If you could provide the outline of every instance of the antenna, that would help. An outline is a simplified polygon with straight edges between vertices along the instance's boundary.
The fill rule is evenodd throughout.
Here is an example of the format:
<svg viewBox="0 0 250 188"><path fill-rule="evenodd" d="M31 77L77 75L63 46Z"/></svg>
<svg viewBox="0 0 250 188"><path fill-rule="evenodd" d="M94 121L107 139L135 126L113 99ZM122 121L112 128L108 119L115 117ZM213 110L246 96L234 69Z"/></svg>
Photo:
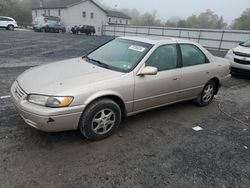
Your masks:
<svg viewBox="0 0 250 188"><path fill-rule="evenodd" d="M114 8L116 9L118 6L117 2L118 1L114 0Z"/></svg>

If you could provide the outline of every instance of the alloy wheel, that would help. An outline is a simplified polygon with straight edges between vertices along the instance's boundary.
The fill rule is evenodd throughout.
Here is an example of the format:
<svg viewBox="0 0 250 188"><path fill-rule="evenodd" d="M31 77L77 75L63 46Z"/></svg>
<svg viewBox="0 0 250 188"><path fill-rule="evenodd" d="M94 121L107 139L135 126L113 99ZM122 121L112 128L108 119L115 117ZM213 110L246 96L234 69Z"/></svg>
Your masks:
<svg viewBox="0 0 250 188"><path fill-rule="evenodd" d="M209 102L213 96L214 94L214 89L213 85L209 84L208 84L204 90L203 92L202 99L205 103Z"/></svg>
<svg viewBox="0 0 250 188"><path fill-rule="evenodd" d="M111 109L103 109L96 113L92 121L92 129L94 133L101 135L108 133L114 126L115 125L116 117L114 111Z"/></svg>

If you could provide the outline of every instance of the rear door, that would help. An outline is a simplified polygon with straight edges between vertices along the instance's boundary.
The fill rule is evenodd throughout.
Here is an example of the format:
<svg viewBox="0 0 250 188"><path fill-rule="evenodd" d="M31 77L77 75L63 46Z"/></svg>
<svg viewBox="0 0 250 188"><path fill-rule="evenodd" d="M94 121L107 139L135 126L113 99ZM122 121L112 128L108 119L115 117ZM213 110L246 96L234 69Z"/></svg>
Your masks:
<svg viewBox="0 0 250 188"><path fill-rule="evenodd" d="M180 81L181 88L180 93L181 91L181 98L183 99L187 99L196 97L202 90L204 86L208 81L210 79L211 73L211 64L208 59L202 51L196 45L192 44L179 44L182 59L181 78L181 83Z"/></svg>
<svg viewBox="0 0 250 188"><path fill-rule="evenodd" d="M9 23L9 19L1 17L0 18L0 27L7 27Z"/></svg>
<svg viewBox="0 0 250 188"><path fill-rule="evenodd" d="M135 83L134 106L134 111L140 111L151 108L161 106L165 104L171 103L179 99L179 95L178 97L180 86L180 79L181 71L178 65L178 57L177 48L176 44L171 44L167 45L164 45L157 48L152 54L146 62L144 66L150 66L158 68L158 72L157 75L153 75L135 76Z"/></svg>
<svg viewBox="0 0 250 188"><path fill-rule="evenodd" d="M4 23L2 18L0 16L0 27L4 27L3 23L4 25Z"/></svg>

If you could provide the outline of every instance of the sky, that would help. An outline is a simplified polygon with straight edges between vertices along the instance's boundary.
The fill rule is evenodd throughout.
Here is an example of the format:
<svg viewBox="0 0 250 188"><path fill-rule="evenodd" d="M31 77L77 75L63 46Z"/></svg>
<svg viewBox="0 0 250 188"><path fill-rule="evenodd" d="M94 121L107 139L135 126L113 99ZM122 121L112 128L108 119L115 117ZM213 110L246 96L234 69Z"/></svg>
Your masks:
<svg viewBox="0 0 250 188"><path fill-rule="evenodd" d="M218 15L223 17L225 21L229 24L236 18L240 16L243 11L247 8L250 8L250 0L98 0L110 7L114 8L117 3L117 9L128 8L134 8L138 9L142 13L149 12L153 12L153 10L157 10L157 17L164 21L172 17L176 17L185 18L194 14L198 14L205 11L206 9L210 9Z"/></svg>

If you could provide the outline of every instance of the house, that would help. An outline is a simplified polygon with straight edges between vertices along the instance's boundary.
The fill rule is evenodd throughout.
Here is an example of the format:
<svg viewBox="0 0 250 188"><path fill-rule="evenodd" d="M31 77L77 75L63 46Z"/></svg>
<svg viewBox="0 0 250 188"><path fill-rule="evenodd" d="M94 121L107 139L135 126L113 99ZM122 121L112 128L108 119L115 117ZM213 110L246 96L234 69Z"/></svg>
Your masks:
<svg viewBox="0 0 250 188"><path fill-rule="evenodd" d="M65 26L69 32L72 26L79 25L92 25L95 27L97 35L101 35L102 31L102 25L114 24L125 25L130 24L131 18L123 13L116 11L106 10L92 0L40 0L40 3L34 4L32 10L32 21L34 22L38 18L42 16L58 17Z"/></svg>

